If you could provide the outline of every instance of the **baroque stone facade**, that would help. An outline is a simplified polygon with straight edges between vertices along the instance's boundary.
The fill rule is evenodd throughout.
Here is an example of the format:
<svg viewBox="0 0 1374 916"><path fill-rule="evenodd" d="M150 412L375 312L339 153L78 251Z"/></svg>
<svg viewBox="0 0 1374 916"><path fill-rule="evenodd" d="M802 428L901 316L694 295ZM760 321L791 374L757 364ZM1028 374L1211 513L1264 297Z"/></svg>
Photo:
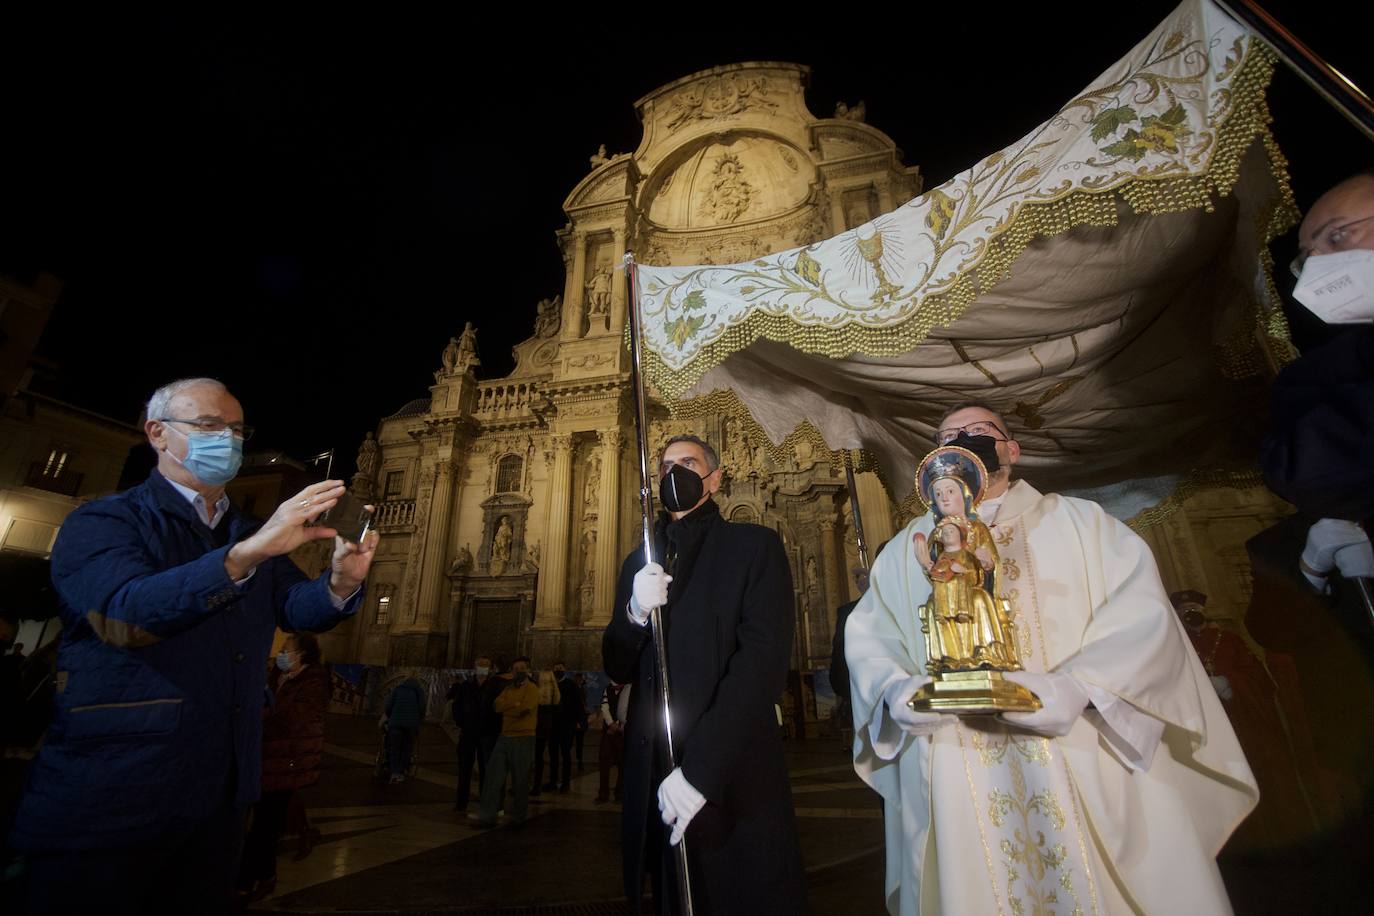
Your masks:
<svg viewBox="0 0 1374 916"><path fill-rule="evenodd" d="M636 153L593 157L593 169L563 202L569 223L557 234L566 267L565 288L529 309L533 335L516 347L517 368L505 379L477 381L473 329L435 348L438 366L429 399L419 398L380 422L366 460L374 474L355 477L354 489L376 492L382 541L361 614L325 639L332 659L384 664L467 664L476 652L532 655L540 665L559 657L575 668L600 668L600 632L609 618L620 562L639 541L638 470L624 333L628 295L618 264L629 249L644 263L729 263L829 237L907 201L921 191L918 169L903 165L891 139L857 119L814 117L803 101L808 68L789 64L747 63L696 73L661 88L636 103L645 133ZM779 530L793 564L798 628L795 667L822 666L829 655L835 607L850 598L853 542L841 476L805 443L781 464L733 422L719 416L686 424L654 410L654 447L676 432L692 431L717 444L729 475L719 502L727 518L764 524ZM895 512L877 480L861 474L867 536L875 543L892 534Z"/></svg>
<svg viewBox="0 0 1374 916"><path fill-rule="evenodd" d="M529 308L533 335L515 347L516 369L504 379L477 380L477 333L470 324L447 344L435 341L437 372L429 393L380 421L353 487L376 495L382 540L361 613L323 639L329 658L375 664L468 665L475 653L531 655L539 666L560 659L573 668L600 669L600 632L610 616L620 562L639 542L638 468L625 336L627 288L618 266L626 250L651 264L731 263L827 238L893 209L921 192L918 169L903 165L893 141L849 110L818 119L804 105L807 68L790 64L747 63L696 73L661 88L635 103L645 132L635 153L592 156L592 169L563 202L569 223L557 233L566 269L564 288ZM692 431L717 445L728 476L718 500L725 518L767 525L779 532L791 563L797 626L792 665L801 671L828 665L836 607L855 596L850 571L859 561L843 473L800 436L784 459L728 416L676 421L654 407L650 439L656 451L670 435ZM1253 488L1197 494L1144 534L1159 555L1166 586L1208 591L1209 613L1237 629L1250 592L1243 542L1285 511L1264 489ZM874 475L863 472L856 481L870 555L905 522Z"/></svg>

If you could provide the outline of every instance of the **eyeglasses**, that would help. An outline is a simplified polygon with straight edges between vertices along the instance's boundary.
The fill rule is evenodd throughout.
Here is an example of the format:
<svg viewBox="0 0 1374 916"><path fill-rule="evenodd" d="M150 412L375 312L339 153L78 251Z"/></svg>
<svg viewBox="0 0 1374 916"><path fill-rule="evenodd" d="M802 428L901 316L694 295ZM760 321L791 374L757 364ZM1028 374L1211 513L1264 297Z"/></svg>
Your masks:
<svg viewBox="0 0 1374 916"><path fill-rule="evenodd" d="M939 445L946 445L953 441L961 432L965 432L970 436L990 436L1001 441L1009 441L1011 437L991 421L980 421L961 427L940 429L936 435L936 440Z"/></svg>
<svg viewBox="0 0 1374 916"><path fill-rule="evenodd" d="M222 432L229 429L235 437L245 441L251 438L255 429L240 422L226 422L217 418L206 418L188 419L164 417L159 418L159 422L169 423L182 423L194 427L199 431L206 432Z"/></svg>
<svg viewBox="0 0 1374 916"><path fill-rule="evenodd" d="M1326 230L1323 237L1309 250L1299 252L1289 265L1294 277L1299 277L1308 257L1314 254L1319 254L1339 252L1351 247L1358 235L1348 232L1351 228L1374 219L1374 214Z"/></svg>

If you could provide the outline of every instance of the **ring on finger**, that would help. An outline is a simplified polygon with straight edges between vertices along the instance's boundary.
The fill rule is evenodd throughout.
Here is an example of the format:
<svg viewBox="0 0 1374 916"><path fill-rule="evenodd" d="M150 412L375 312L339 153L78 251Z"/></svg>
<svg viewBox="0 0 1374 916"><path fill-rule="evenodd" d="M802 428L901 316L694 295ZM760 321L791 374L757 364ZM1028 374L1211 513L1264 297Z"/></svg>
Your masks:
<svg viewBox="0 0 1374 916"><path fill-rule="evenodd" d="M308 509L312 504L312 500L309 498L305 498L299 501L300 508L304 509Z"/></svg>

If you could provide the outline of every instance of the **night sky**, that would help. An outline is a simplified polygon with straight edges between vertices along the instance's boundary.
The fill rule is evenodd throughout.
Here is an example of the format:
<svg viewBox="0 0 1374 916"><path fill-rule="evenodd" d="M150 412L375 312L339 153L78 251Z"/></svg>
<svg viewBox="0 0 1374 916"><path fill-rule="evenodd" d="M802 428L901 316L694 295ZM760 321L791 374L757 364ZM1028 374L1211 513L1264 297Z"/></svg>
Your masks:
<svg viewBox="0 0 1374 916"><path fill-rule="evenodd" d="M866 101L869 123L891 135L931 188L1039 124L1150 31L1175 4L1144 2L1118 5L1056 3L1054 16L1010 6L1005 19L973 17L967 5L952 5L947 19L882 15L875 25L830 25L818 12L806 33L786 34L753 17L720 10L721 31L581 31L542 21L540 38L522 33L534 23L482 24L381 17L358 21L149 19L0 21L7 44L0 61L3 187L0 210L0 273L28 281L45 269L67 284L38 350L54 367L34 387L75 404L133 422L150 390L173 377L204 374L220 377L239 396L258 435L249 447L281 449L297 457L337 446L346 475L362 434L409 399L425 396L445 341L470 319L478 329L482 379L511 371L510 347L531 333L535 301L563 292L563 266L552 234L566 222L560 203L583 176L599 142L615 153L634 150L641 135L632 102L660 85L706 67L746 60L788 60L812 67L809 107L822 117L839 101ZM1369 143L1281 66L1270 96L1301 204L1374 158ZM1366 32L1316 3L1270 2L1265 6L1367 91L1374 83ZM1296 315L1299 342L1315 331Z"/></svg>

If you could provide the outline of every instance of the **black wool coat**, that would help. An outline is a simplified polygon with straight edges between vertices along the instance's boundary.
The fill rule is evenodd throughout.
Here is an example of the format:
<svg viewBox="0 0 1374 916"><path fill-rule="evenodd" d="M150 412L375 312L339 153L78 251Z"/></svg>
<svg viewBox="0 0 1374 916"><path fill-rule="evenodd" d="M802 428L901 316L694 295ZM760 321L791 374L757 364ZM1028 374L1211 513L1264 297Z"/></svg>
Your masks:
<svg viewBox="0 0 1374 916"><path fill-rule="evenodd" d="M674 745L686 779L708 800L686 830L696 910L708 914L791 914L805 911L804 879L783 746L774 706L785 688L794 632L794 601L789 565L777 534L766 527L726 522L710 500L676 523L660 517L657 555L673 577L663 614L672 698ZM649 818L658 819L657 788L671 768L664 752L654 646L650 629L633 623L627 612L633 578L644 562L642 551L635 551L623 562L611 621L602 637L605 669L613 681L634 684L626 730L623 807L625 892L633 900L640 899L644 870L665 850L667 831L649 831Z"/></svg>

